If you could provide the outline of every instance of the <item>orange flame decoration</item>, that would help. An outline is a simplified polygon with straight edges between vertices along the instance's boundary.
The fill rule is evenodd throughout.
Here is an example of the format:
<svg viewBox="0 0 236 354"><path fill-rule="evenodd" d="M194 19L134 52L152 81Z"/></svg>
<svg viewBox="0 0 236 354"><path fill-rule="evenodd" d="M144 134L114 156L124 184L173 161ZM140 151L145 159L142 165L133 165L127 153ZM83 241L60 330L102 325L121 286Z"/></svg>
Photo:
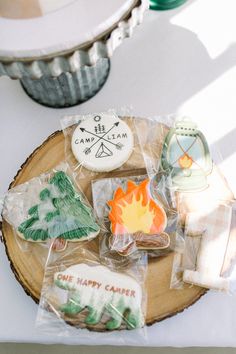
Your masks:
<svg viewBox="0 0 236 354"><path fill-rule="evenodd" d="M111 230L113 234L122 235L129 233L129 234L133 234L137 232L142 232L146 234L155 234L163 232L167 223L167 217L163 208L155 202L149 195L148 187L149 179L143 181L140 185L136 185L133 181L127 181L127 191L125 192L119 187L114 194L114 198L106 203L110 206L111 210L109 214L109 218L111 222Z"/></svg>
<svg viewBox="0 0 236 354"><path fill-rule="evenodd" d="M192 164L193 164L193 160L189 155L185 153L185 154L180 157L178 161L181 168L184 168L182 169L187 168L185 169L191 168Z"/></svg>

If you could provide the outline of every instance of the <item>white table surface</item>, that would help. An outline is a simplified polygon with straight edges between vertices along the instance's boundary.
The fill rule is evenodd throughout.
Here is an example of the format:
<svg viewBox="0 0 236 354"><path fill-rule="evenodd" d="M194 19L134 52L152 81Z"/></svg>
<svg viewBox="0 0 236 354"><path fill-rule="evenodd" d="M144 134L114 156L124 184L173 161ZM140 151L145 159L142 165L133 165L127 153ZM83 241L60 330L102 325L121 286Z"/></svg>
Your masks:
<svg viewBox="0 0 236 354"><path fill-rule="evenodd" d="M132 39L126 41L117 51L112 59L111 73L105 86L94 98L79 106L68 109L54 109L46 108L32 101L23 91L19 83L5 78L0 78L0 150L1 154L0 183L0 194L4 194L16 172L27 157L47 136L59 128L59 118L64 114L97 112L111 108L130 107L135 115L144 116L155 116L176 113L188 115L198 122L210 144L220 150L222 159L221 165L235 193L236 191L236 96L236 23L235 19L236 7L235 0L189 0L186 5L173 11L148 13L143 25L136 31ZM130 332L122 333L122 337L127 345L169 346L236 346L236 297L210 291L205 296L184 312L152 326L147 329L147 341L135 336ZM81 339L79 335L73 338L55 338L41 335L33 328L38 306L24 292L13 276L5 253L4 246L0 244L0 257L1 261L0 272L1 287L0 296L0 341L7 341L50 343L93 344L116 344L120 333L110 335L104 334L97 336L91 335L89 340Z"/></svg>

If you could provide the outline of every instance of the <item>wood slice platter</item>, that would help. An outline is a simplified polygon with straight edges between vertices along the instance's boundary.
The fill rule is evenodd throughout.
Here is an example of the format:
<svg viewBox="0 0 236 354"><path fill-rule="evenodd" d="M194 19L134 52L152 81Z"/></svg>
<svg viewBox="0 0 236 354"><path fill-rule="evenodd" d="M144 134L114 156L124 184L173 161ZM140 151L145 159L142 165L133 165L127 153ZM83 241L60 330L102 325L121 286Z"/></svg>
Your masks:
<svg viewBox="0 0 236 354"><path fill-rule="evenodd" d="M147 285L148 303L146 320L147 326L174 315L182 311L197 301L207 290L196 286L185 288L181 290L176 290L170 289L170 280L174 253L171 253L166 256L152 259L149 261L146 287ZM27 294L38 303L43 279L44 269L43 265L47 255L47 249L36 243L30 243L27 247L27 252L23 252L19 246L19 242L25 243L27 241L17 239L11 226L4 219L2 224L3 236L6 250L13 272ZM40 146L33 152L21 167L10 186L11 187L21 184L51 169L64 160L64 146L65 142L63 133L59 131L53 134ZM86 184L82 188L89 201L91 202L91 195L90 180L86 179ZM108 176L113 176L111 171Z"/></svg>

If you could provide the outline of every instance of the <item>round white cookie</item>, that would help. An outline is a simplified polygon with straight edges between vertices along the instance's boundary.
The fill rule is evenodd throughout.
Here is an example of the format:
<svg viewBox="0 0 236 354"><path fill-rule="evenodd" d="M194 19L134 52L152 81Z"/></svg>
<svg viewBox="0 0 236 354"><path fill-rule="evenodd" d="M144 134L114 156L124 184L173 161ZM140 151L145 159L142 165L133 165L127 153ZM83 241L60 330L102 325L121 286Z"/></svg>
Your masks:
<svg viewBox="0 0 236 354"><path fill-rule="evenodd" d="M90 115L79 123L73 134L71 144L73 153L75 157L81 165L90 170L100 172L107 172L118 168L128 160L133 150L133 135L128 125L122 120L115 115L107 113L98 114Z"/></svg>

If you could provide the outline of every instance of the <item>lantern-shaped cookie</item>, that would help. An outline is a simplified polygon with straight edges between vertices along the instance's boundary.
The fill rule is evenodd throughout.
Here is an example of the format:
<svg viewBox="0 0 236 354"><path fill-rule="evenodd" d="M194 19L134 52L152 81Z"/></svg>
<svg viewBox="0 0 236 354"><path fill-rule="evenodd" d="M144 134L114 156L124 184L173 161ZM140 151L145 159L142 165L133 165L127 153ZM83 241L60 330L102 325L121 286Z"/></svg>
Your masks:
<svg viewBox="0 0 236 354"><path fill-rule="evenodd" d="M212 163L207 142L204 136L197 128L196 124L187 119L176 122L175 127L170 130L166 137L163 147L161 162L162 168L171 174L173 185L179 191L185 191L202 190L206 188L208 184L206 176L212 172Z"/></svg>
<svg viewBox="0 0 236 354"><path fill-rule="evenodd" d="M187 119L181 121L177 121L175 127L168 132L164 144L161 159L161 166L171 178L173 185L176 205L181 217L182 225L185 226L185 248L182 266L184 270L183 275L184 282L190 283L204 287L222 290L228 290L229 285L228 280L221 275L225 260L230 264L230 259L226 260L227 248L230 236L232 213L232 208L231 203L234 197L224 177L218 168L213 162L211 158L208 145L204 136L197 128L196 124Z"/></svg>

